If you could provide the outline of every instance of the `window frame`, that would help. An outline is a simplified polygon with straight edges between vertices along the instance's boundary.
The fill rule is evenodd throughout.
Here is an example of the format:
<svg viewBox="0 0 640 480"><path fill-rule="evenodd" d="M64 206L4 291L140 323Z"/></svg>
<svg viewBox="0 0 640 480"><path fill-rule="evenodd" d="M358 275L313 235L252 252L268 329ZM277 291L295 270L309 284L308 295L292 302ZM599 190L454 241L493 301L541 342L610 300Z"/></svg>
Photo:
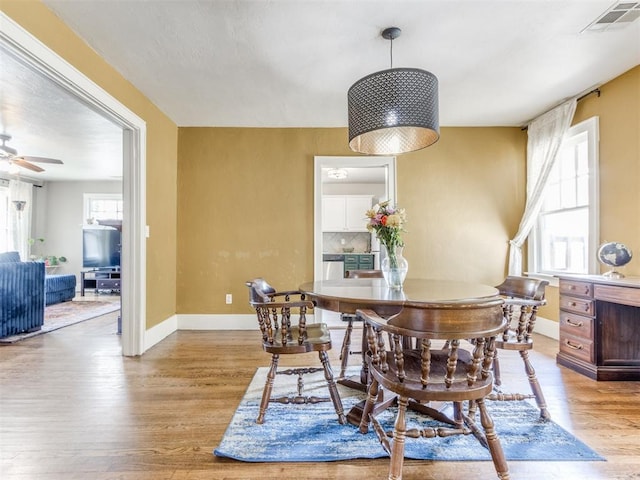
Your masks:
<svg viewBox="0 0 640 480"><path fill-rule="evenodd" d="M123 202L123 195L120 193L84 193L83 196L83 224L87 225L89 224L88 219L93 218L91 215L90 205L92 201L103 200L117 200ZM115 218L114 220L122 220L122 218ZM124 207L122 211L122 217L124 214Z"/></svg>
<svg viewBox="0 0 640 480"><path fill-rule="evenodd" d="M539 214L535 224L529 236L528 247L528 261L530 274L544 276L558 276L564 274L598 274L597 250L599 245L599 116L594 116L572 126L566 133L558 153L558 158L561 158L561 150L567 146L566 142L573 143L579 135L587 134L588 156L588 193L589 197L588 210L589 227L588 229L587 272L574 272L542 269L541 243L544 236L541 231L542 209ZM575 206L556 210L556 212L575 210Z"/></svg>

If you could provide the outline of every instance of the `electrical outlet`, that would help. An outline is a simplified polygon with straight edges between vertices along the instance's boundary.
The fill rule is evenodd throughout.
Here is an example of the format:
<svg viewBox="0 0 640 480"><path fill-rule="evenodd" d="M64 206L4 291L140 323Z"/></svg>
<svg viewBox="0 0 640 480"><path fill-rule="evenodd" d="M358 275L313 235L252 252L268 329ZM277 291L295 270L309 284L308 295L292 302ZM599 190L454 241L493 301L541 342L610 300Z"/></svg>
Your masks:
<svg viewBox="0 0 640 480"><path fill-rule="evenodd" d="M232 304L232 294L228 293L227 295L226 293L226 300L225 298L226 304Z"/></svg>

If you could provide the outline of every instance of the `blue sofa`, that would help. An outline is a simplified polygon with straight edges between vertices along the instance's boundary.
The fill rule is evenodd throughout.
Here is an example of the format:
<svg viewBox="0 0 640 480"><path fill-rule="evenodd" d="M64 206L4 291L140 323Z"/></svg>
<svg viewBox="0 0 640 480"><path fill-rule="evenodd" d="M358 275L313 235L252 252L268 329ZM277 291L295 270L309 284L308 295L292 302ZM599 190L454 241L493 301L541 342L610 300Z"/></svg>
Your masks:
<svg viewBox="0 0 640 480"><path fill-rule="evenodd" d="M46 306L71 300L75 297L76 283L76 276L71 274L64 274L60 275L45 275L45 304Z"/></svg>
<svg viewBox="0 0 640 480"><path fill-rule="evenodd" d="M45 265L41 262L21 262L17 252L0 253L0 338L21 333L35 331L41 329L44 322L45 294Z"/></svg>

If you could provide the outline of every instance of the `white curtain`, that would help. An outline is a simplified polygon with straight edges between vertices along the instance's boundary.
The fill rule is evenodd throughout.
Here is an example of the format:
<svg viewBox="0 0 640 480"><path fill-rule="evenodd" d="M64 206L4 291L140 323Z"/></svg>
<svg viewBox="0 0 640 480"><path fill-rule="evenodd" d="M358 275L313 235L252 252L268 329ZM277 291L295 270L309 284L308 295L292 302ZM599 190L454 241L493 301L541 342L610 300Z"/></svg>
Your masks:
<svg viewBox="0 0 640 480"><path fill-rule="evenodd" d="M577 100L574 98L533 120L528 126L527 161L527 195L524 213L517 233L510 242L508 275L522 275L522 246L529 234L536 221L544 200L544 195L551 171L563 138L570 126L576 109Z"/></svg>
<svg viewBox="0 0 640 480"><path fill-rule="evenodd" d="M9 187L9 227L10 231L9 240L9 250L18 251L22 261L29 261L29 242L31 223L31 214L33 202L32 193L33 184L16 180L10 180ZM22 202L25 202L20 212L14 202Z"/></svg>

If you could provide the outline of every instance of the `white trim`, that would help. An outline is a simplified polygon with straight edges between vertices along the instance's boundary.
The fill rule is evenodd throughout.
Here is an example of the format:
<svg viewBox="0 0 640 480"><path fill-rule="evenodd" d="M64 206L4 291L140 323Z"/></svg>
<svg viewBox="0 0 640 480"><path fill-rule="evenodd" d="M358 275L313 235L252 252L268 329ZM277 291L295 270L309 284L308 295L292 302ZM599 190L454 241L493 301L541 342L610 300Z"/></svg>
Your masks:
<svg viewBox="0 0 640 480"><path fill-rule="evenodd" d="M543 335L556 340L559 340L559 323L555 321L547 319L543 317L537 316L536 319L535 329L534 332Z"/></svg>
<svg viewBox="0 0 640 480"><path fill-rule="evenodd" d="M146 215L146 123L139 117L61 57L12 20L4 12L0 12L0 44L20 57L32 67L79 98L99 113L123 128L123 197L125 204L123 227L122 262L127 267L122 270L122 354L129 356L140 355L145 352L146 294L146 245L144 230Z"/></svg>
<svg viewBox="0 0 640 480"><path fill-rule="evenodd" d="M208 331L259 330L255 314L176 314L146 331L145 340L145 351L159 343L173 333L186 330L197 331ZM559 341L559 323L542 317L537 317L535 332ZM315 322L312 314L306 318L309 323ZM344 328L340 326L331 326L331 330ZM354 328L362 328L358 324Z"/></svg>
<svg viewBox="0 0 640 480"><path fill-rule="evenodd" d="M164 321L147 330L146 331L144 336L145 346L145 351L159 343L167 337L178 330L178 315L174 315Z"/></svg>
<svg viewBox="0 0 640 480"><path fill-rule="evenodd" d="M527 277L536 279L540 280L544 280L548 282L549 286L555 287L559 287L559 277L550 274L531 272L523 272Z"/></svg>

